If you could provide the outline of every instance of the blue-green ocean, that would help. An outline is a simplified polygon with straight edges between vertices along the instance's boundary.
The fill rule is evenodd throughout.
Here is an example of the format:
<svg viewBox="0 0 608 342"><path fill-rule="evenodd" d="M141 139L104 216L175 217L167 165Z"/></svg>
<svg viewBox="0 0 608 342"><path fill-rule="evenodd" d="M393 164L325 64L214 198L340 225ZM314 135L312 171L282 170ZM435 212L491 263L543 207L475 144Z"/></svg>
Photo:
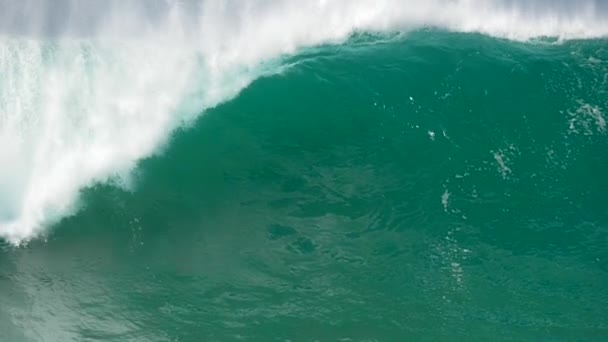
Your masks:
<svg viewBox="0 0 608 342"><path fill-rule="evenodd" d="M61 109L95 107L92 116L127 108L150 121L170 88L148 92L147 82L179 82L172 79L137 77L136 91L113 108L98 98L119 96L94 90L130 88L120 79L99 81L102 76L79 77L76 68L49 67L60 59L60 42L37 49L44 65L57 73L38 77L59 82L42 87L17 69L25 66L20 49L33 49L28 39L0 46L0 62L0 143L5 152L0 177L2 216L0 248L0 341L607 341L608 337L608 43L605 38L559 40L549 37L520 41L471 32L426 28L399 33L351 33L345 41L311 44L263 63L235 94L207 103L160 138L150 129L155 144L130 146L146 123L138 121L105 129L62 114ZM51 99L29 107L26 100L45 96L62 99L85 95L89 100L54 107ZM95 63L93 44L78 48L86 63ZM69 80L79 85L64 93L54 93ZM57 108L35 125L33 117L49 108ZM36 156L24 161L9 152L13 149ZM27 147L38 138L51 148ZM118 164L102 164L113 157L128 160ZM114 140L120 141L120 149L103 149ZM19 93L24 89L40 89L36 96ZM124 130L128 141L112 135ZM14 121L16 111L29 120ZM63 201L70 204L37 211ZM82 129L84 140L69 130ZM89 168L91 155L100 168ZM16 159L21 167L8 172ZM22 135L10 134L25 125ZM57 119L70 122L57 128ZM127 169L127 178L116 176Z"/></svg>

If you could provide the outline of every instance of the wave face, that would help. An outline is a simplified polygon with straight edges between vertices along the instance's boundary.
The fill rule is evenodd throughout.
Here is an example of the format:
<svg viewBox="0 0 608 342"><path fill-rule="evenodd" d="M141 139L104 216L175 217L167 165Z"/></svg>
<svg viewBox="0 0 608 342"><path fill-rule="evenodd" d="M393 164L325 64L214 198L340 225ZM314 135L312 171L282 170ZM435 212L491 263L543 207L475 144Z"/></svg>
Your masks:
<svg viewBox="0 0 608 342"><path fill-rule="evenodd" d="M561 39L599 38L608 35L608 6L599 1L489 1L466 0L442 1L349 1L345 0L295 1L130 1L86 1L0 0L0 213L0 236L16 244L34 237L46 226L76 211L80 190L96 183L110 181L128 187L130 174L138 161L158 151L176 129L189 123L207 109L232 98L255 79L282 70L282 58L310 46L341 43L355 32L405 32L427 27L463 32L476 32L516 40L550 37Z"/></svg>

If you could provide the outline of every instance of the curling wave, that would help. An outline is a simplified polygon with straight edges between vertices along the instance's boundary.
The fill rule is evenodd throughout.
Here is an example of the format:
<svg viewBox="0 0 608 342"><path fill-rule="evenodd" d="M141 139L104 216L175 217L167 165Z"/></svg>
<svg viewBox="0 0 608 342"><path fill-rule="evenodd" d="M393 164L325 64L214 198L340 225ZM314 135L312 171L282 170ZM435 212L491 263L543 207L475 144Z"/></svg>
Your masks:
<svg viewBox="0 0 608 342"><path fill-rule="evenodd" d="M251 1L134 1L130 2L112 1L85 2L72 0L27 0L19 2L0 0L0 236L16 244L34 237L46 226L75 211L80 190L93 184L110 180L128 186L130 172L139 160L156 152L175 129L190 122L205 110L233 97L257 77L279 70L281 56L294 53L304 47L328 43L340 43L357 31L390 32L432 27L462 32L478 32L503 38L525 40L540 37L567 39L601 38L608 35L608 5L598 1L572 1L388 0Z"/></svg>

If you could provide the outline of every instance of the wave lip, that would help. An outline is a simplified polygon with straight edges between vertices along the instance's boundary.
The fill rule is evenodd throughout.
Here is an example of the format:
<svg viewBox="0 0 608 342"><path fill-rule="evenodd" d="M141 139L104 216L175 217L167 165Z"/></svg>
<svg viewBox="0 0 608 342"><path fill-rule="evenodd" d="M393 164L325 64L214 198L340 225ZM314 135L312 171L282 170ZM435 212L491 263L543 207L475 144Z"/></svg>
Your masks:
<svg viewBox="0 0 608 342"><path fill-rule="evenodd" d="M357 31L392 32L434 27L463 32L479 32L503 38L526 40L537 37L556 37L560 39L600 38L608 35L608 6L593 0L570 2L563 1L397 0L359 1L355 0L283 1L242 2L229 0L187 1L145 0L125 2L118 1L34 0L15 1L0 0L0 154L0 236L15 243L26 241L41 232L43 228L76 210L80 191L87 186L113 178L128 182L129 174L139 160L154 153L176 128L189 122L206 109L231 98L259 75L278 71L277 65L264 63L298 51L303 47L341 42Z"/></svg>
<svg viewBox="0 0 608 342"><path fill-rule="evenodd" d="M236 0L136 0L127 2L118 0L96 1L62 0L0 0L0 32L10 35L20 34L47 37L83 37L88 38L104 35L128 36L144 32L158 33L167 28L167 23L171 21L199 37L199 43L215 41L215 48L224 43L242 45L250 43L262 44L254 50L267 50L270 44L295 45L306 42L313 43L342 36L354 30L397 30L436 27L454 31L479 32L499 37L523 40L540 37L553 37L567 39L579 39L605 37L608 33L608 2L600 0L456 0L322 0L304 2L295 0L260 1L244 3Z"/></svg>

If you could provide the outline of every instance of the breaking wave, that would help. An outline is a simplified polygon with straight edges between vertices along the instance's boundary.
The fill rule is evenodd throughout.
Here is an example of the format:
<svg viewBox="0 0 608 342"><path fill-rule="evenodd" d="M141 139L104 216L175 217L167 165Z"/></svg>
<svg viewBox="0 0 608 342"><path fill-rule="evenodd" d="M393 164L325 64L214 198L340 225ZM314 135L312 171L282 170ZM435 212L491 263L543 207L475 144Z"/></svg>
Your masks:
<svg viewBox="0 0 608 342"><path fill-rule="evenodd" d="M560 40L601 38L608 34L608 6L597 1L579 1L381 0L373 1L339 0L299 1L178 1L144 0L125 3L120 1L30 0L22 1L0 0L0 236L14 243L25 241L37 235L43 228L76 210L80 190L97 182L114 181L128 187L130 173L138 161L156 152L176 128L186 125L207 109L232 98L257 77L281 70L280 56L297 53L300 49L321 44L338 44L356 32L403 32L428 27L461 32L475 32L516 40L550 37Z"/></svg>

